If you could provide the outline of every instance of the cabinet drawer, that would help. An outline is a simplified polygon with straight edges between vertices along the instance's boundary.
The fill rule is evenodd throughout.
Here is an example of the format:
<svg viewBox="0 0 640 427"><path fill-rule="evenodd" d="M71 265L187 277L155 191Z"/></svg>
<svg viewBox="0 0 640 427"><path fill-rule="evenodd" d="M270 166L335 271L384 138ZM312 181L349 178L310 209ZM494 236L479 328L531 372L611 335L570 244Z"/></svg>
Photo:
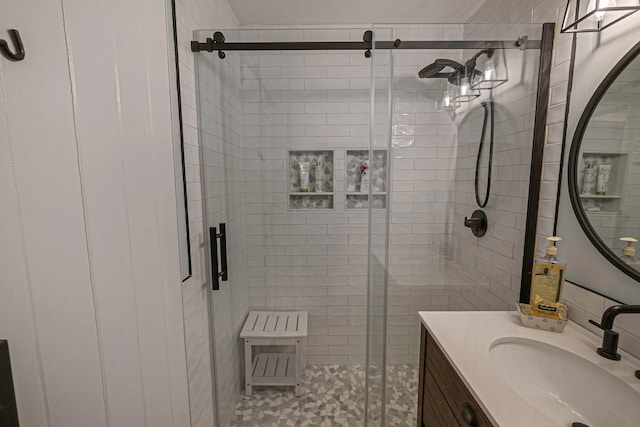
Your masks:
<svg viewBox="0 0 640 427"><path fill-rule="evenodd" d="M446 402L457 421L457 425L464 426L493 427L493 425L459 377L431 336L427 333L426 340L426 362L425 389L427 386L430 373L437 387L444 397Z"/></svg>

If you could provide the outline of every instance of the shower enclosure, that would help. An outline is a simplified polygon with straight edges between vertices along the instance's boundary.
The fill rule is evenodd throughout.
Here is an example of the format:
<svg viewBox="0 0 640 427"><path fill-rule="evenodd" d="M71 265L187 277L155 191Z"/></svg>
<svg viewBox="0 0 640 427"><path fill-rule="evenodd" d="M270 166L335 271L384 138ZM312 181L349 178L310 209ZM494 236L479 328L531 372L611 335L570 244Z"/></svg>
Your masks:
<svg viewBox="0 0 640 427"><path fill-rule="evenodd" d="M209 288L213 389L218 425L301 425L396 426L415 425L420 310L505 310L518 301L527 219L527 205L535 120L542 26L430 24L341 29L337 28L256 29L196 31L192 48L196 55L199 137L205 237L210 228L225 224L227 276L214 291ZM296 398L291 389L255 388L252 396L243 397L243 347L239 334L249 310L307 310L310 324L303 351L303 396ZM464 101L459 93L453 105L442 100L452 90L449 78L420 79L418 71L442 58L462 65L486 48L495 49L492 65L503 81L489 89L471 89ZM482 102L493 102L492 132L494 141L491 193L485 209L489 226L486 236L476 239L464 225L464 218L477 209L474 193L476 161L483 123ZM211 261L218 244L214 235L204 243L208 258L201 261L211 286L221 267ZM487 149L483 151L477 167L481 182L487 182ZM309 168L308 192L299 168L302 162Z"/></svg>

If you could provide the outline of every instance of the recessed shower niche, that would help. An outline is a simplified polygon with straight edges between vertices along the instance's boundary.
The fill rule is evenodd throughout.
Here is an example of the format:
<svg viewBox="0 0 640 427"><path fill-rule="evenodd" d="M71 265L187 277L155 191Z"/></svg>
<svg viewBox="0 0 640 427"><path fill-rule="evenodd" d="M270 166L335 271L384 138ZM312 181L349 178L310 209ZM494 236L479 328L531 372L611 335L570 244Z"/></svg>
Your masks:
<svg viewBox="0 0 640 427"><path fill-rule="evenodd" d="M369 184L371 188L372 196L372 208L382 209L386 208L387 202L387 174L388 154L387 150L373 150L373 161L369 161L369 149L359 149L351 150L347 149L345 159L346 163L345 170L345 209L367 209L369 205L369 196L368 191L362 191L362 176L361 167L367 161L369 176Z"/></svg>
<svg viewBox="0 0 640 427"><path fill-rule="evenodd" d="M330 210L334 208L334 150L288 150L287 163L289 166L289 173L288 196L290 210ZM301 170L301 164L308 163L307 191L303 191L302 187ZM316 181L321 181L320 186L316 186Z"/></svg>

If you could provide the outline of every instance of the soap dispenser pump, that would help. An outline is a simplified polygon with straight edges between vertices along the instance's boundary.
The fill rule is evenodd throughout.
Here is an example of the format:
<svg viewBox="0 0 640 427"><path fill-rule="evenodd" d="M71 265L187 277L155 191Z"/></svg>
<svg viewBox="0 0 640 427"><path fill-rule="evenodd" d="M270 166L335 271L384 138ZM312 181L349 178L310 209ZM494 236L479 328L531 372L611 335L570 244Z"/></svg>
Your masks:
<svg viewBox="0 0 640 427"><path fill-rule="evenodd" d="M555 303L560 302L564 281L564 277L567 263L557 258L558 250L556 243L563 239L557 236L547 237L549 244L545 251L545 257L535 258L533 267L530 298L530 304L534 304L537 299Z"/></svg>
<svg viewBox="0 0 640 427"><path fill-rule="evenodd" d="M627 246L623 248L623 254L621 259L624 263L640 271L640 260L636 259L635 254L636 250L633 246L638 240L634 238L630 237L623 237L619 240L626 242Z"/></svg>

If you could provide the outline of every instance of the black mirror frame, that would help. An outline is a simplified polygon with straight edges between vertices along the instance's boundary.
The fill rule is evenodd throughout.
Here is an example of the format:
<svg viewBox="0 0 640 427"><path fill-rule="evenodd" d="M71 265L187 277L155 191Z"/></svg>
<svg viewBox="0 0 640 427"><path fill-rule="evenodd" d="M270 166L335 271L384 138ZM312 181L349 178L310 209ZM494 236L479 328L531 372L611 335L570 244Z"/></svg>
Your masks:
<svg viewBox="0 0 640 427"><path fill-rule="evenodd" d="M634 280L640 282L640 272L625 264L600 238L590 223L583 208L579 195L577 179L577 166L581 143L592 116L602 98L616 79L636 57L640 56L640 41L615 65L598 87L589 101L578 123L572 142L568 162L568 187L572 208L582 229L590 241L603 256L615 266Z"/></svg>

